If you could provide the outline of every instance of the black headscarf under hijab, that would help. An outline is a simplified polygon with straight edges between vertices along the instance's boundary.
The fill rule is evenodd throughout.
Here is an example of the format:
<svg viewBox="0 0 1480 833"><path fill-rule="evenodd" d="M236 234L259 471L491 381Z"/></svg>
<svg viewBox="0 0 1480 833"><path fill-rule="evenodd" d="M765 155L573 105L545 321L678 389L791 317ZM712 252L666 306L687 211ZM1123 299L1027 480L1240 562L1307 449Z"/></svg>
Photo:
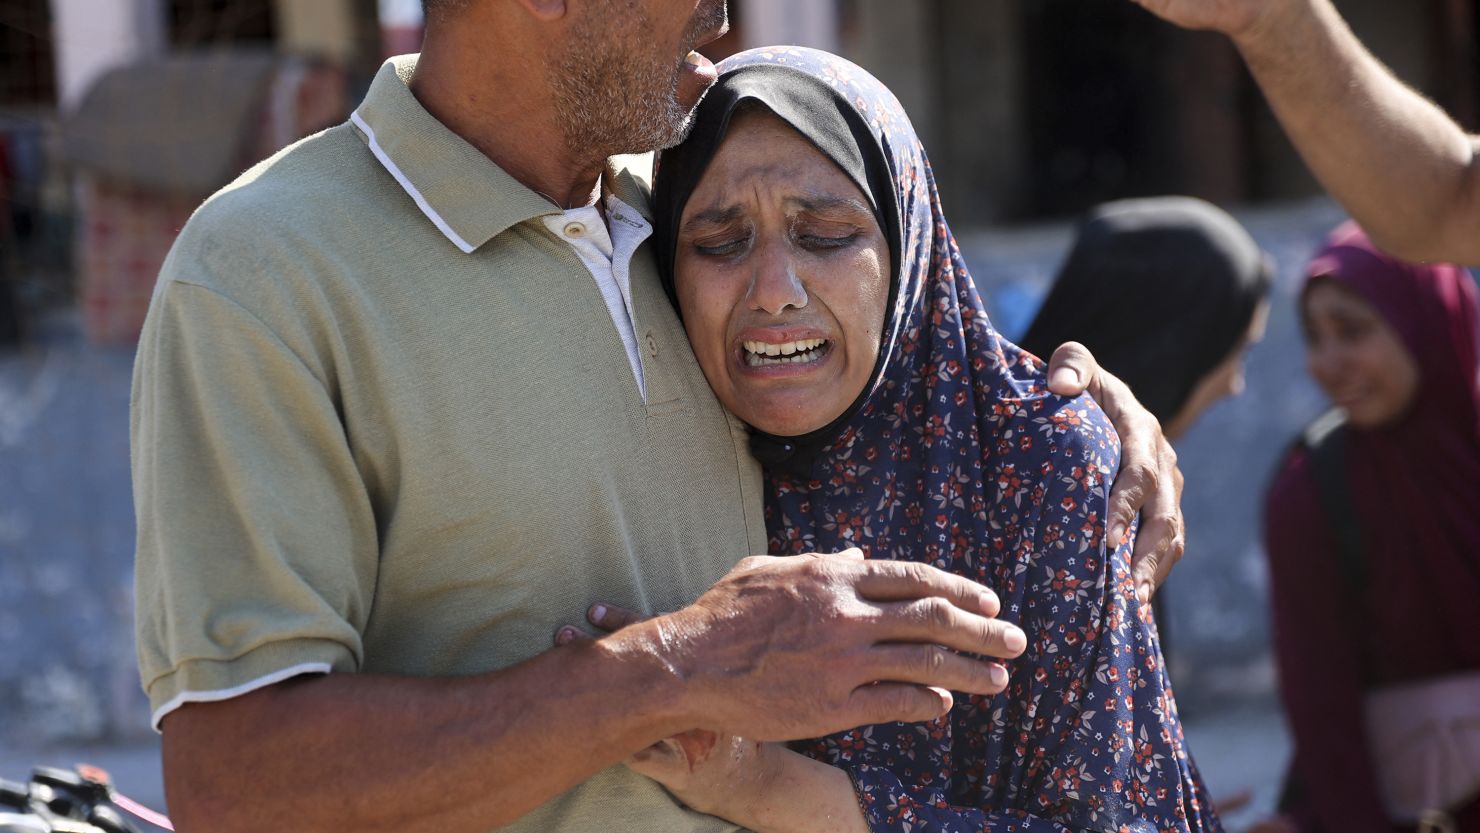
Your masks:
<svg viewBox="0 0 1480 833"><path fill-rule="evenodd" d="M899 285L901 235L894 187L885 154L858 111L831 86L819 79L781 66L753 65L725 73L707 93L694 115L694 130L682 144L661 154L656 175L655 206L657 259L664 288L678 310L674 270L678 232L684 208L726 136L733 117L743 107L760 106L790 125L847 174L868 200L889 247L891 267L889 300L883 329L886 339L895 329L894 315ZM868 384L847 410L829 424L800 437L780 437L751 428L751 451L764 465L804 474L816 456L837 438L882 378L889 350L882 348Z"/></svg>
<svg viewBox="0 0 1480 833"><path fill-rule="evenodd" d="M1165 425L1181 411L1199 382L1231 354L1248 331L1260 301L1267 295L1270 282L1269 262L1242 226L1224 211L1200 200L1181 196L1113 202L1096 208L1084 224L1063 268L1020 346L1044 358L1065 341L1079 341L1089 348L1100 364L1126 382L1138 399Z"/></svg>

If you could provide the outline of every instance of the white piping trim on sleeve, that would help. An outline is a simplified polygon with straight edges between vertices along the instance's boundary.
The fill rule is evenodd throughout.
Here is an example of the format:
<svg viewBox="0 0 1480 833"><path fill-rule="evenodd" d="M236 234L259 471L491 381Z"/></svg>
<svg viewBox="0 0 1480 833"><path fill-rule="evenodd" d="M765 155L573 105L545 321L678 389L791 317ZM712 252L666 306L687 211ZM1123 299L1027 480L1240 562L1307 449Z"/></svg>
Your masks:
<svg viewBox="0 0 1480 833"><path fill-rule="evenodd" d="M151 717L151 726L158 733L160 724L165 716L186 703L199 702L214 702L230 699L273 684L304 674L326 674L331 672L332 668L330 664L325 662L309 662L276 671L243 684L227 689L204 691L183 691L156 710Z"/></svg>
<svg viewBox="0 0 1480 833"><path fill-rule="evenodd" d="M445 236L465 253L472 253L476 247L472 246L454 230L429 204L420 192L390 158L379 144L375 133L356 110L351 113L351 121L365 133L372 152L381 163L411 197L419 208L436 226Z"/></svg>

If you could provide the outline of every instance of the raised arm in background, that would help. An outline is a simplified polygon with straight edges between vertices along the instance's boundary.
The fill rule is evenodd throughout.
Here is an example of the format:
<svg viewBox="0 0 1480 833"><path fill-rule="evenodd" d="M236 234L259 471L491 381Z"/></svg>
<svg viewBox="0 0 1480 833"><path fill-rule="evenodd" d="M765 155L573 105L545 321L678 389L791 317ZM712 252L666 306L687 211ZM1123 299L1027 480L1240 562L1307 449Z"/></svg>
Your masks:
<svg viewBox="0 0 1480 833"><path fill-rule="evenodd" d="M1480 264L1480 138L1466 133L1445 112L1399 80L1361 44L1329 0L1133 0L1160 17L1187 28L1221 31L1232 38L1290 137L1318 179L1383 248L1404 259Z"/></svg>

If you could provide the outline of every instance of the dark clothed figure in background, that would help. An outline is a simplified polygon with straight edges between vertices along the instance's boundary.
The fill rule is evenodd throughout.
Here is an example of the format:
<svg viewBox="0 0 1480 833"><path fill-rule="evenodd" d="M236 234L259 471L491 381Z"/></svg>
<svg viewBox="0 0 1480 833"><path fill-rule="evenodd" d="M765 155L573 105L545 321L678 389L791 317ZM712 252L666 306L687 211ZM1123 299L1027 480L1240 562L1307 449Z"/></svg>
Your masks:
<svg viewBox="0 0 1480 833"><path fill-rule="evenodd" d="M1192 198L1169 197L1114 202L1096 208L1081 228L1066 262L1021 344L1036 355L1046 355L1064 341L1077 341L1089 348L1103 365L1126 381L1143 405L1160 420L1169 439L1177 439L1214 401L1242 391L1244 349L1262 336L1270 278L1268 260L1240 224L1216 206Z"/></svg>
<svg viewBox="0 0 1480 833"><path fill-rule="evenodd" d="M1244 390L1244 352L1263 336L1268 308L1270 262L1236 219L1209 203L1184 196L1108 202L1091 212L1053 286L1022 341L1023 347L1041 357L1065 341L1077 341L1088 347L1105 366L1128 383L1140 401L1160 420L1167 437L1175 442L1213 403ZM1170 651L1164 593L1152 600L1165 651Z"/></svg>
<svg viewBox="0 0 1480 833"><path fill-rule="evenodd" d="M1389 822L1379 796L1375 756L1365 738L1363 693L1377 687L1480 672L1480 413L1476 288L1470 276L1456 265L1412 265L1381 254L1354 224L1338 229L1312 263L1300 300L1310 373L1345 415L1344 477L1360 540L1363 579L1354 593L1345 552L1325 506L1311 453L1299 447L1286 458L1267 496L1266 529L1281 688L1296 746L1293 775L1303 794L1291 822L1305 833L1385 833L1402 828ZM1480 832L1480 799L1453 813L1460 833Z"/></svg>

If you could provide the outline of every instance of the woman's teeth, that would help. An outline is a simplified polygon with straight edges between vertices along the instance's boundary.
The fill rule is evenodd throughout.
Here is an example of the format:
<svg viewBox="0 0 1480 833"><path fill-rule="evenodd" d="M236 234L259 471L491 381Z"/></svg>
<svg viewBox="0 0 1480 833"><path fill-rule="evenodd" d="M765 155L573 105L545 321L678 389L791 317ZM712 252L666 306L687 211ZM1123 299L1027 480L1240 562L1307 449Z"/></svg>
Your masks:
<svg viewBox="0 0 1480 833"><path fill-rule="evenodd" d="M818 360L825 353L820 348L827 344L827 339L804 339L777 344L755 341L747 341L743 343L745 363L752 367L785 364L795 364L806 363Z"/></svg>

